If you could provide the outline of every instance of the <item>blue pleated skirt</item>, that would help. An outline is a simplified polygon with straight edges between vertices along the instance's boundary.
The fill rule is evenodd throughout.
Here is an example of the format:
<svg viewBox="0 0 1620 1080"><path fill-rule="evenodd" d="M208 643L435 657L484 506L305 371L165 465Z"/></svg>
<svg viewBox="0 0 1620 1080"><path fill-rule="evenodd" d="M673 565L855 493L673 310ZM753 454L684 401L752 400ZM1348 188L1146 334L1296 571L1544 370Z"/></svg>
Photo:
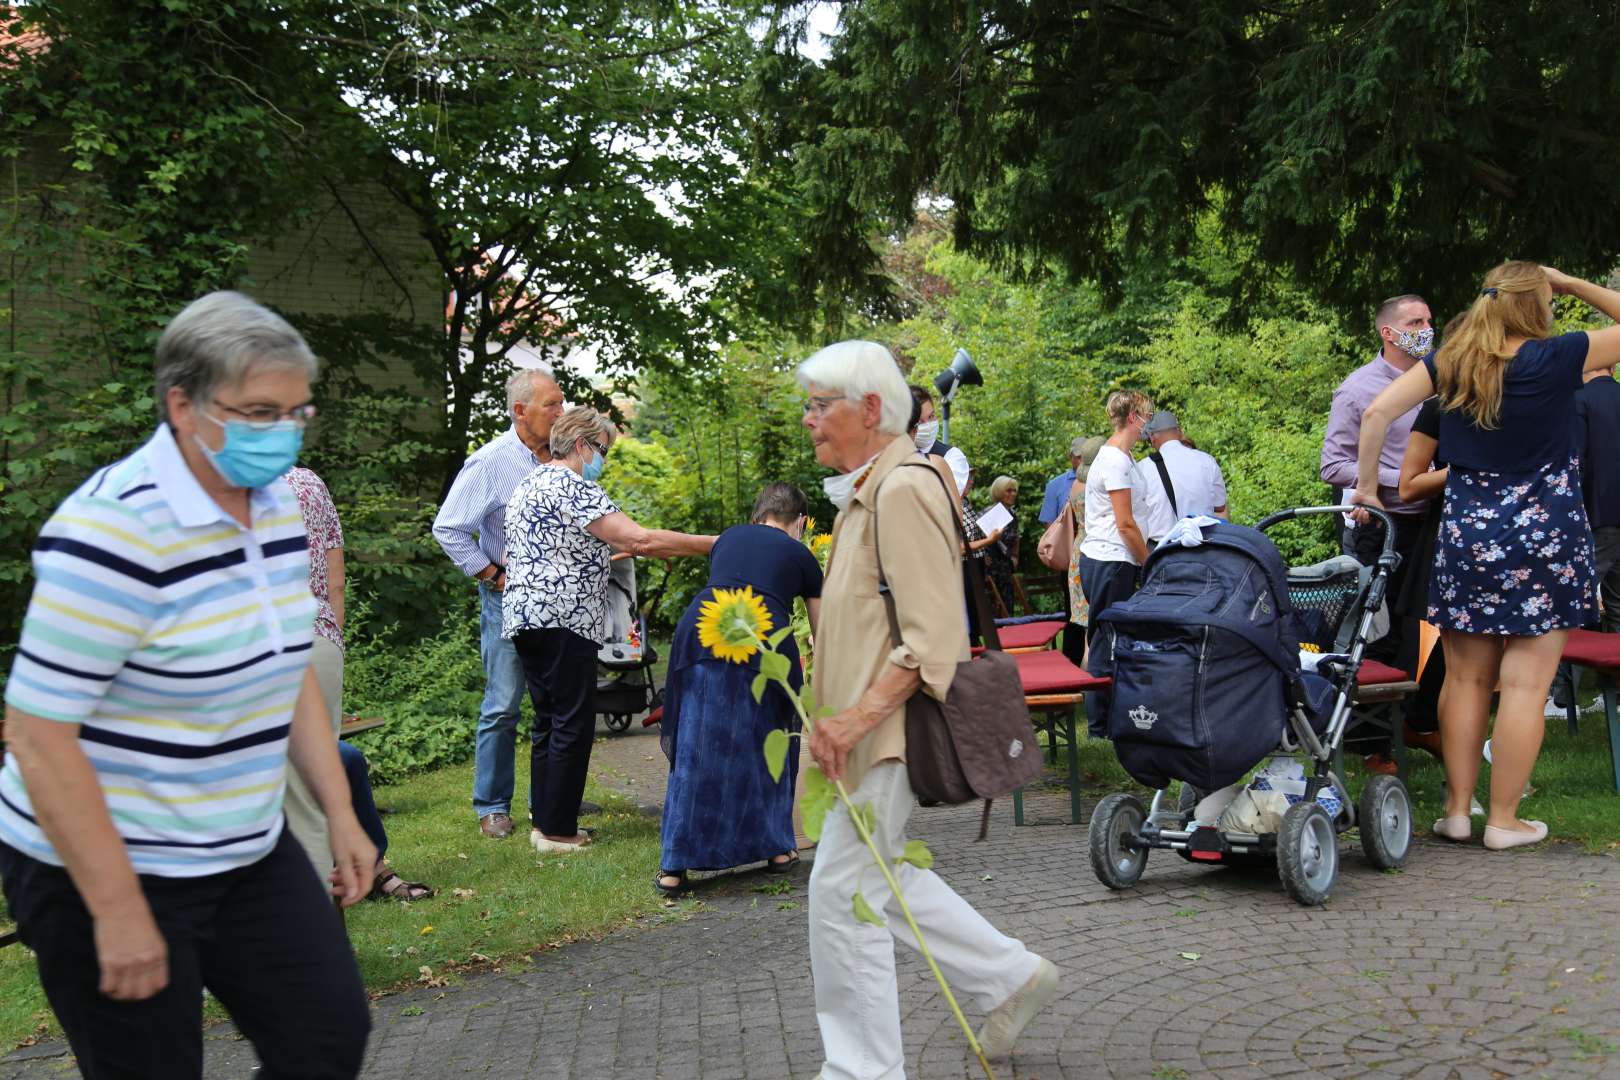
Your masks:
<svg viewBox="0 0 1620 1080"><path fill-rule="evenodd" d="M773 729L788 730L797 718L779 685L769 685L761 703L755 704L750 688L756 672L747 666L708 658L673 672L666 683L666 724L673 715L677 729L663 734L673 756L662 816L662 869L672 870L716 870L762 861L795 849L792 813L799 740L795 740L781 779L772 781L763 758L764 737Z"/></svg>

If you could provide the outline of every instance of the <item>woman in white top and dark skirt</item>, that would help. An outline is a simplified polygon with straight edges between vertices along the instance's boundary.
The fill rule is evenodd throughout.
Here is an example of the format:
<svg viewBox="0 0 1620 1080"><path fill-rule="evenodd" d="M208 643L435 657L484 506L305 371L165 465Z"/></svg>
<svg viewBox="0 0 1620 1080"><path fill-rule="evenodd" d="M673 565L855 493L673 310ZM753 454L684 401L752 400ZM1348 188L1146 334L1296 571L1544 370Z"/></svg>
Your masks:
<svg viewBox="0 0 1620 1080"><path fill-rule="evenodd" d="M1612 366L1620 356L1620 328L1551 336L1554 295L1574 294L1612 318L1620 319L1620 294L1527 261L1513 261L1492 269L1463 323L1436 356L1416 365L1383 391L1363 415L1355 501L1376 506L1377 459L1391 420L1438 392L1440 406L1439 449L1450 463L1429 591L1428 620L1440 628L1448 673L1440 726L1447 779L1446 815L1434 824L1435 835L1464 842L1471 837L1469 806L1477 779L1493 689L1500 684L1485 846L1495 851L1545 839L1546 824L1518 819L1518 804L1539 753L1544 727L1543 705L1570 628L1584 625L1595 607L1592 536L1582 503L1573 424L1575 394L1585 371Z"/></svg>

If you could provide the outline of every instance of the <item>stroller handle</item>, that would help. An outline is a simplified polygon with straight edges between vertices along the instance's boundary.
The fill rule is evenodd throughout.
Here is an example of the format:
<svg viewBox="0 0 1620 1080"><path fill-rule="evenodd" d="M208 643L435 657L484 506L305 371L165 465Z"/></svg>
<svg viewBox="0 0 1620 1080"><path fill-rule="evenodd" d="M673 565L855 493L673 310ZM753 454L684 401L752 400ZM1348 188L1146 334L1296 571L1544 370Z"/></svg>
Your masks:
<svg viewBox="0 0 1620 1080"><path fill-rule="evenodd" d="M1384 526L1382 560L1394 557L1395 526L1389 514L1384 509L1358 504L1295 508L1278 511L1256 522L1255 528L1264 531L1277 524L1305 516L1352 512L1358 510L1365 511L1380 520Z"/></svg>

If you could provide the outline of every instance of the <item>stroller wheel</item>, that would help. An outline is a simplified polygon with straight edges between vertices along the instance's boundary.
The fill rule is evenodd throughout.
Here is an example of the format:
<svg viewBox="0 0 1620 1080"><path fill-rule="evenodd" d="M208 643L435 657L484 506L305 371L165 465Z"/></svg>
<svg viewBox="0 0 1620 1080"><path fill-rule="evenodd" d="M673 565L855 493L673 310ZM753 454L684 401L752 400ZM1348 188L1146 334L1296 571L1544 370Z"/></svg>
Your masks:
<svg viewBox="0 0 1620 1080"><path fill-rule="evenodd" d="M1367 782L1359 803L1359 821L1362 847L1369 861L1380 870L1394 869L1403 865L1409 852L1412 838L1412 817L1409 796L1401 780L1391 775L1374 775Z"/></svg>
<svg viewBox="0 0 1620 1080"><path fill-rule="evenodd" d="M624 732L630 725L631 717L627 714L607 714L604 719L605 724L611 732Z"/></svg>
<svg viewBox="0 0 1620 1080"><path fill-rule="evenodd" d="M1089 832L1089 855L1095 874L1104 885L1115 890L1129 888L1138 881L1145 867L1148 852L1145 847L1135 847L1128 842L1137 837L1146 817L1144 806L1136 797L1128 794L1113 794L1102 799L1093 811Z"/></svg>
<svg viewBox="0 0 1620 1080"><path fill-rule="evenodd" d="M1336 879L1338 860L1338 840L1332 819L1323 807L1313 801L1302 801L1290 807L1285 815L1277 840L1277 858L1280 878L1287 892L1299 903L1309 906L1319 905L1327 898Z"/></svg>

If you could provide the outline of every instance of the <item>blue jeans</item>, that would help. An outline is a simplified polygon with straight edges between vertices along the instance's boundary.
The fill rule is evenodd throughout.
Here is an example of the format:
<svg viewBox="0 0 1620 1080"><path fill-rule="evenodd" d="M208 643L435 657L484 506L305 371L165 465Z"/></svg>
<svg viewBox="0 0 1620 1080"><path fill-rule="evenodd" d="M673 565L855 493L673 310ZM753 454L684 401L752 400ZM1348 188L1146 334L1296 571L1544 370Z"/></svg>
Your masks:
<svg viewBox="0 0 1620 1080"><path fill-rule="evenodd" d="M512 642L501 637L502 598L500 593L480 584L481 607L480 648L486 679L486 689L481 707L476 736L475 773L472 806L480 818L492 813L510 813L514 787L514 760L516 729L525 681L522 666Z"/></svg>
<svg viewBox="0 0 1620 1080"><path fill-rule="evenodd" d="M350 786L352 807L362 828L377 848L379 861L385 857L388 845L386 830L375 806L369 775L368 763L362 751L346 741L340 740L338 746L341 762Z"/></svg>

